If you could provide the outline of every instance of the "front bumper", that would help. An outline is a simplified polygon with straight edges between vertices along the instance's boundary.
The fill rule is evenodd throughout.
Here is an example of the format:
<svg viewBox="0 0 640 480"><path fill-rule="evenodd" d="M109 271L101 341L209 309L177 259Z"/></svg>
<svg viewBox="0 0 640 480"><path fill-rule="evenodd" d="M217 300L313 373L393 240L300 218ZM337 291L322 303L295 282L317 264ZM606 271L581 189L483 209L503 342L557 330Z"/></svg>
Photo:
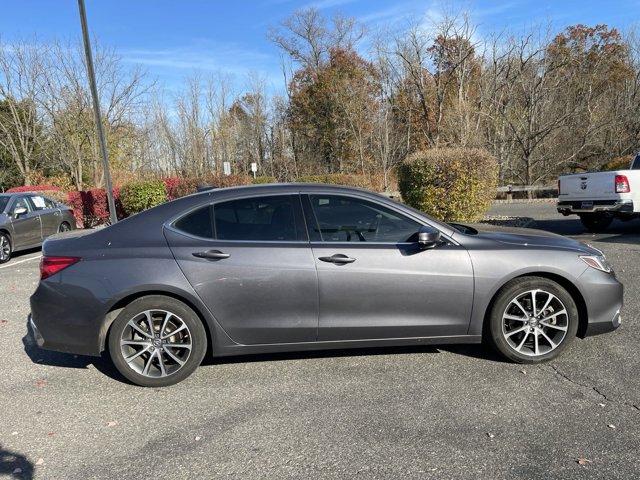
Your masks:
<svg viewBox="0 0 640 480"><path fill-rule="evenodd" d="M579 278L583 297L585 301L587 309L588 319L586 327L583 332L583 336L590 336L610 332L618 328L621 323L621 317L620 313L623 306L623 296L624 288L622 284L616 279L615 275L601 272L592 268L588 268Z"/></svg>
<svg viewBox="0 0 640 480"><path fill-rule="evenodd" d="M609 213L632 214L634 211L634 205L632 200L586 200L570 201L559 201L557 205L557 211L564 215L587 213ZM590 208L586 207L585 204L591 204Z"/></svg>

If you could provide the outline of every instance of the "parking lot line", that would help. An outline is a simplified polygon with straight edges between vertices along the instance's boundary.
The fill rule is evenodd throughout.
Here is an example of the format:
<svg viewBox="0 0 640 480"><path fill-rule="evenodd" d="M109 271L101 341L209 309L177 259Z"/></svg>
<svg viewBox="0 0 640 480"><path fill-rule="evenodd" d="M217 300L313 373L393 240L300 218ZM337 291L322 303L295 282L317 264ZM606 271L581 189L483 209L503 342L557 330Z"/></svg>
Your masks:
<svg viewBox="0 0 640 480"><path fill-rule="evenodd" d="M8 268L25 262L32 260L41 258L42 256L41 254L37 255L38 256L28 258L13 262L7 265L1 266L0 265L0 269Z"/></svg>

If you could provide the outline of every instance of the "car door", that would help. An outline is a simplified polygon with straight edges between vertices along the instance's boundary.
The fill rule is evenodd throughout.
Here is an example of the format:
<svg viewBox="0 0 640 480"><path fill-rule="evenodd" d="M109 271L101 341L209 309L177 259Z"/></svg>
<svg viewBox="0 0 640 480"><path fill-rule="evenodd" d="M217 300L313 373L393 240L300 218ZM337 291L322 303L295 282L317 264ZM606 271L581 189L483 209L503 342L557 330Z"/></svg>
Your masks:
<svg viewBox="0 0 640 480"><path fill-rule="evenodd" d="M51 201L40 195L30 195L29 198L30 199L35 211L40 217L42 229L42 238L44 239L58 231L60 220L60 211L55 207Z"/></svg>
<svg viewBox="0 0 640 480"><path fill-rule="evenodd" d="M470 319L474 285L471 261L466 250L449 239L432 249L422 249L415 241L422 223L390 207L363 197L318 193L303 196L310 239L318 273L320 310L318 340L326 341L466 335Z"/></svg>
<svg viewBox="0 0 640 480"><path fill-rule="evenodd" d="M34 206L25 195L15 198L13 204L10 210L11 214L11 222L13 230L13 235L14 249L29 247L38 245L42 240L41 226L40 221L39 214L34 211ZM20 207L26 208L27 212L21 215L16 216L15 210Z"/></svg>
<svg viewBox="0 0 640 480"><path fill-rule="evenodd" d="M165 228L165 234L171 249L181 269L199 296L231 339L239 344L266 344L316 341L318 321L317 275L304 224L299 195L255 196L222 200L211 205L201 206L178 219Z"/></svg>

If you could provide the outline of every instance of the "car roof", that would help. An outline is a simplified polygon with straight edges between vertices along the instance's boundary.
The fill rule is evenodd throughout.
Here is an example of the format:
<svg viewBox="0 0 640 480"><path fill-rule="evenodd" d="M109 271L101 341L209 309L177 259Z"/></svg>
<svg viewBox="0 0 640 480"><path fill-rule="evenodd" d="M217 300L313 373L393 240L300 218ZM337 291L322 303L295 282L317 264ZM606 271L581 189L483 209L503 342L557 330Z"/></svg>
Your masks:
<svg viewBox="0 0 640 480"><path fill-rule="evenodd" d="M342 192L351 192L364 193L369 195L380 196L378 193L362 188L341 185L320 183L270 183L268 184L246 185L218 188L213 187L212 189L196 193L193 195L212 196L222 193L240 192L244 191L251 192L273 192L297 190L302 191L314 191L318 190Z"/></svg>

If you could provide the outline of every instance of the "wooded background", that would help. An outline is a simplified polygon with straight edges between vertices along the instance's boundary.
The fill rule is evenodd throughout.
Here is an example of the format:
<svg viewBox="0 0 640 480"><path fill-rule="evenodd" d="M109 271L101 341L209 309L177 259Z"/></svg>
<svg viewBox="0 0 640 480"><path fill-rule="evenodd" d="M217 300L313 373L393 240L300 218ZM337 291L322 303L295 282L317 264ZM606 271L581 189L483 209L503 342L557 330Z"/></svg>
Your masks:
<svg viewBox="0 0 640 480"><path fill-rule="evenodd" d="M475 26L466 14L446 15L433 25L415 24L400 32L370 33L353 19L342 17L327 18L314 9L300 10L269 31L268 38L282 51L282 72L286 87L283 94L269 94L265 81L256 75L248 79L249 88L239 93L224 75L189 77L176 95L141 70L124 63L115 50L95 42L95 67L115 185L133 178L179 176L195 178L222 171L222 162L230 161L234 175L249 175L251 162L258 163L258 175L288 181L307 175L339 173L369 176L385 188L394 189L394 168L414 152L443 147L483 148L499 160L499 185L541 185L554 183L558 173L601 168L613 161L623 162L640 148L640 41L632 31L623 33L606 25L574 25L554 34L550 28L536 28L516 36L503 32L479 39ZM44 183L78 191L103 186L104 180L98 152L81 45L60 40L44 44L28 39L0 44L0 188Z"/></svg>

